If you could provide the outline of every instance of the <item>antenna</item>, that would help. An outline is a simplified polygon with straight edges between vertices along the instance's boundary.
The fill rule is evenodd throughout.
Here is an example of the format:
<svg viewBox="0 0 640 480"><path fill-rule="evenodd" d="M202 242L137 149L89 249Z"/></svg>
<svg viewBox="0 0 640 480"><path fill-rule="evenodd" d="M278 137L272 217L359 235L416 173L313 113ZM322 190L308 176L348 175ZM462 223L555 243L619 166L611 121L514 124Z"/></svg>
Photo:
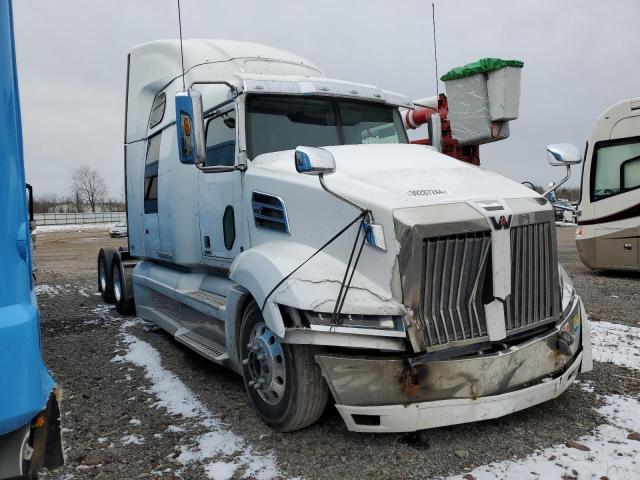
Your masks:
<svg viewBox="0 0 640 480"><path fill-rule="evenodd" d="M432 2L432 14L433 36L434 55L435 63L435 71L436 93L436 98L439 98L438 68L437 49L436 36L436 32L435 9L435 4L436 3Z"/></svg>
<svg viewBox="0 0 640 480"><path fill-rule="evenodd" d="M177 0L178 10L179 29L180 41L181 64L182 66L182 75L183 91L186 91L185 80L184 56L183 51L183 38L182 34L181 15L180 0Z"/></svg>

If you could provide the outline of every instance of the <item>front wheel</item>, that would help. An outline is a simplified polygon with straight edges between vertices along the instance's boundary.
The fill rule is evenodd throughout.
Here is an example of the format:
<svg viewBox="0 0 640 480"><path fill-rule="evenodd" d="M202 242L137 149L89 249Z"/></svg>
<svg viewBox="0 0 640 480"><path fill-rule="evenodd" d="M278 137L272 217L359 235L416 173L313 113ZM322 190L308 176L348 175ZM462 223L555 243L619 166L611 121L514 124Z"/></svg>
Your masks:
<svg viewBox="0 0 640 480"><path fill-rule="evenodd" d="M266 325L259 307L254 301L245 310L241 325L239 350L242 360L242 372L246 390L257 413L265 423L275 430L283 432L299 430L313 424L323 413L328 397L328 389L310 347L284 344L278 338Z"/></svg>

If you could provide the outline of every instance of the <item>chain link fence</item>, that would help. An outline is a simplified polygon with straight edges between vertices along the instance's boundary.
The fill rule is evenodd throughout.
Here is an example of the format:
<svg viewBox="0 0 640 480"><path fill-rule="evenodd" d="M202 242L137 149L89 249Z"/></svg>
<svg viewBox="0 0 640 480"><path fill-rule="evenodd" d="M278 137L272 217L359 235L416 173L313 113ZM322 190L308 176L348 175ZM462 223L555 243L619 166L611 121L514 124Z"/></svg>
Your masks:
<svg viewBox="0 0 640 480"><path fill-rule="evenodd" d="M37 226L57 225L83 224L116 223L126 221L126 212L98 212L94 213L38 213L34 214L34 221Z"/></svg>

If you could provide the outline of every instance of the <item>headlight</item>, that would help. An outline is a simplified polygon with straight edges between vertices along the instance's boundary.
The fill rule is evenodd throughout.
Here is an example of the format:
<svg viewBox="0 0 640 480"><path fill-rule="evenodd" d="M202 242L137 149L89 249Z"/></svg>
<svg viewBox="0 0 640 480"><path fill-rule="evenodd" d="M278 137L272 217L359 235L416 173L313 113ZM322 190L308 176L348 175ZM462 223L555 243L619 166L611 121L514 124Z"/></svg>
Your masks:
<svg viewBox="0 0 640 480"><path fill-rule="evenodd" d="M558 334L557 345L559 351L565 355L571 356L575 354L580 346L582 322L580 302L576 301L574 305L574 309L568 313L567 317L563 320Z"/></svg>
<svg viewBox="0 0 640 480"><path fill-rule="evenodd" d="M341 314L339 318L339 324L336 325L331 323L332 314L327 313L304 311L303 316L311 325L327 327L338 326L353 328L364 328L380 330L404 330L404 324L401 317L397 316L364 315L358 314Z"/></svg>
<svg viewBox="0 0 640 480"><path fill-rule="evenodd" d="M561 291L561 300L562 310L564 313L570 305L572 301L575 291L571 280L562 265L558 264L559 275Z"/></svg>

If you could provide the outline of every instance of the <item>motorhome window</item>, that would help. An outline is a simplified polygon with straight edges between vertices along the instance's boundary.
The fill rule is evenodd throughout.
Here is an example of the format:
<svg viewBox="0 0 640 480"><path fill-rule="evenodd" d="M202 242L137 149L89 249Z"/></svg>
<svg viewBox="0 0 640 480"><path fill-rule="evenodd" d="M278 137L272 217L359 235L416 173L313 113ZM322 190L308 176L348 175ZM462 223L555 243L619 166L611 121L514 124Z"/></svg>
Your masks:
<svg viewBox="0 0 640 480"><path fill-rule="evenodd" d="M409 143L399 114L395 108L391 106L369 102L333 99L272 95L266 96L249 96L247 103L247 137L249 158L254 158L260 154L293 149L300 145L315 147L350 144L383 143Z"/></svg>
<svg viewBox="0 0 640 480"><path fill-rule="evenodd" d="M163 118L166 105L166 95L164 92L160 92L155 98L152 106L149 121L149 128L152 128L156 126L161 122Z"/></svg>
<svg viewBox="0 0 640 480"><path fill-rule="evenodd" d="M147 151L145 164L148 165L158 161L159 160L161 141L161 134L158 134L148 139Z"/></svg>
<svg viewBox="0 0 640 480"><path fill-rule="evenodd" d="M592 202L617 195L640 187L640 139L630 140L620 140L605 142L599 142L596 146L594 155L592 179L592 190L591 194Z"/></svg>
<svg viewBox="0 0 640 480"><path fill-rule="evenodd" d="M235 143L236 137L235 122L236 118L234 110L231 110L211 119L207 122L206 135L206 153L205 166L231 166L235 164Z"/></svg>

